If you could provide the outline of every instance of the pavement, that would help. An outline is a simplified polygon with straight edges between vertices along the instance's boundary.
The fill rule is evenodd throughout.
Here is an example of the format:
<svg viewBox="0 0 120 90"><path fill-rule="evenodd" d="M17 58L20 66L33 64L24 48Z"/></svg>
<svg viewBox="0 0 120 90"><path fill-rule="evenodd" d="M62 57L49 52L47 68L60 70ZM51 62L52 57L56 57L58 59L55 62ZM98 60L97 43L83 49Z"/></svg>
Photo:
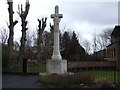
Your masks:
<svg viewBox="0 0 120 90"><path fill-rule="evenodd" d="M9 75L6 74L2 75L2 88L49 88L47 87L41 83L38 82L38 76L36 75Z"/></svg>

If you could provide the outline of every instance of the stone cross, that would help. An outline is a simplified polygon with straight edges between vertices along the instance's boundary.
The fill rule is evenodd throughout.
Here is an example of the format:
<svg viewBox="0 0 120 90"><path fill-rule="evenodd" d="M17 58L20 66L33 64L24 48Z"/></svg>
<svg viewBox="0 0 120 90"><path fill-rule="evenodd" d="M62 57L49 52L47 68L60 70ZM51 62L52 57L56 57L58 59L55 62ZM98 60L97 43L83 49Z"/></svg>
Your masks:
<svg viewBox="0 0 120 90"><path fill-rule="evenodd" d="M51 14L51 18L53 18L54 24L54 45L52 59L55 60L62 60L62 58L60 54L59 47L59 25L60 19L64 16L61 14L59 14L59 8L57 4L55 7L55 14Z"/></svg>

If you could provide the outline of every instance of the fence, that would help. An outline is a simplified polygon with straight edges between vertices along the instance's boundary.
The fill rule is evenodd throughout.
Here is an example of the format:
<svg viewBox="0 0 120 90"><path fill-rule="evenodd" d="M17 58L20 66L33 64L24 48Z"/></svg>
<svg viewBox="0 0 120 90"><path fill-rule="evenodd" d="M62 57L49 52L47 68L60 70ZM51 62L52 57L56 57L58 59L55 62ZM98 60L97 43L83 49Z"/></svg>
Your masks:
<svg viewBox="0 0 120 90"><path fill-rule="evenodd" d="M10 60L9 58L9 65L2 69L2 72L5 73L33 73L46 72L46 66L45 61L41 60L37 60L36 58L32 58L28 59L29 58L23 58L25 59L21 60L15 58L11 58Z"/></svg>
<svg viewBox="0 0 120 90"><path fill-rule="evenodd" d="M117 83L120 83L120 69L119 71L116 67L116 63L114 62L106 62L108 61L104 62L78 62L72 61L74 62L68 62L68 72L72 72L79 75L86 76L88 77L86 78L94 78L96 83L98 83L106 81ZM36 58L28 59L19 60L14 58L10 59L9 62L10 62L8 67L3 68L3 73L35 73L46 72L46 61L44 60L37 60Z"/></svg>
<svg viewBox="0 0 120 90"><path fill-rule="evenodd" d="M101 61L100 63L100 61L98 62L95 61L91 62L84 62L86 61L82 62L78 62L72 61L74 62L69 62L68 65L68 72L72 72L77 74L79 75L83 75L87 76L85 75L89 76L86 78L94 78L95 82L96 83L107 82L120 83L120 69L119 71L116 67L116 62Z"/></svg>

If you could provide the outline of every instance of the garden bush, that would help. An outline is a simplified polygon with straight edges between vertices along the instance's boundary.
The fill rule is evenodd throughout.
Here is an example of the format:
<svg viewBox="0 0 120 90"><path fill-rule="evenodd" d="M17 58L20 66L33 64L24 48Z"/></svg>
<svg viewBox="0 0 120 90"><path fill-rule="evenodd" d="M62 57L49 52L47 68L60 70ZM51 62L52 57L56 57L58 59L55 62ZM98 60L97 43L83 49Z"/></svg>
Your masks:
<svg viewBox="0 0 120 90"><path fill-rule="evenodd" d="M39 79L40 82L46 84L47 85L51 85L52 87L63 88L76 88L80 87L80 84L83 84L83 86L90 86L94 83L94 79L90 76L85 74L86 75L79 75L75 74L77 75L53 75L55 76L50 75L40 76Z"/></svg>
<svg viewBox="0 0 120 90"><path fill-rule="evenodd" d="M102 83L102 84L100 88L115 88L115 85L111 82L106 82Z"/></svg>

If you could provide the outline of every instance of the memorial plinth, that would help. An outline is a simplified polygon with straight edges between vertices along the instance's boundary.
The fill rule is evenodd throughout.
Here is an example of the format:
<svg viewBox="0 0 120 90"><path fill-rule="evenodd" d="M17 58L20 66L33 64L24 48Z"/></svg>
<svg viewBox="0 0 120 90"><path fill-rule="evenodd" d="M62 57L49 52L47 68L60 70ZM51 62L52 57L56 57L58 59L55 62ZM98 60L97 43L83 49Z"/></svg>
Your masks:
<svg viewBox="0 0 120 90"><path fill-rule="evenodd" d="M47 73L51 74L52 73L62 74L67 72L67 60L62 60L62 58L60 54L59 45L59 25L60 19L64 16L61 14L59 14L59 8L56 4L55 9L55 14L51 14L51 18L53 18L54 24L54 45L52 59L47 60L46 66L47 68Z"/></svg>
<svg viewBox="0 0 120 90"><path fill-rule="evenodd" d="M67 60L55 60L49 59L51 60L47 60L47 73L52 74L52 73L63 74L67 72Z"/></svg>

